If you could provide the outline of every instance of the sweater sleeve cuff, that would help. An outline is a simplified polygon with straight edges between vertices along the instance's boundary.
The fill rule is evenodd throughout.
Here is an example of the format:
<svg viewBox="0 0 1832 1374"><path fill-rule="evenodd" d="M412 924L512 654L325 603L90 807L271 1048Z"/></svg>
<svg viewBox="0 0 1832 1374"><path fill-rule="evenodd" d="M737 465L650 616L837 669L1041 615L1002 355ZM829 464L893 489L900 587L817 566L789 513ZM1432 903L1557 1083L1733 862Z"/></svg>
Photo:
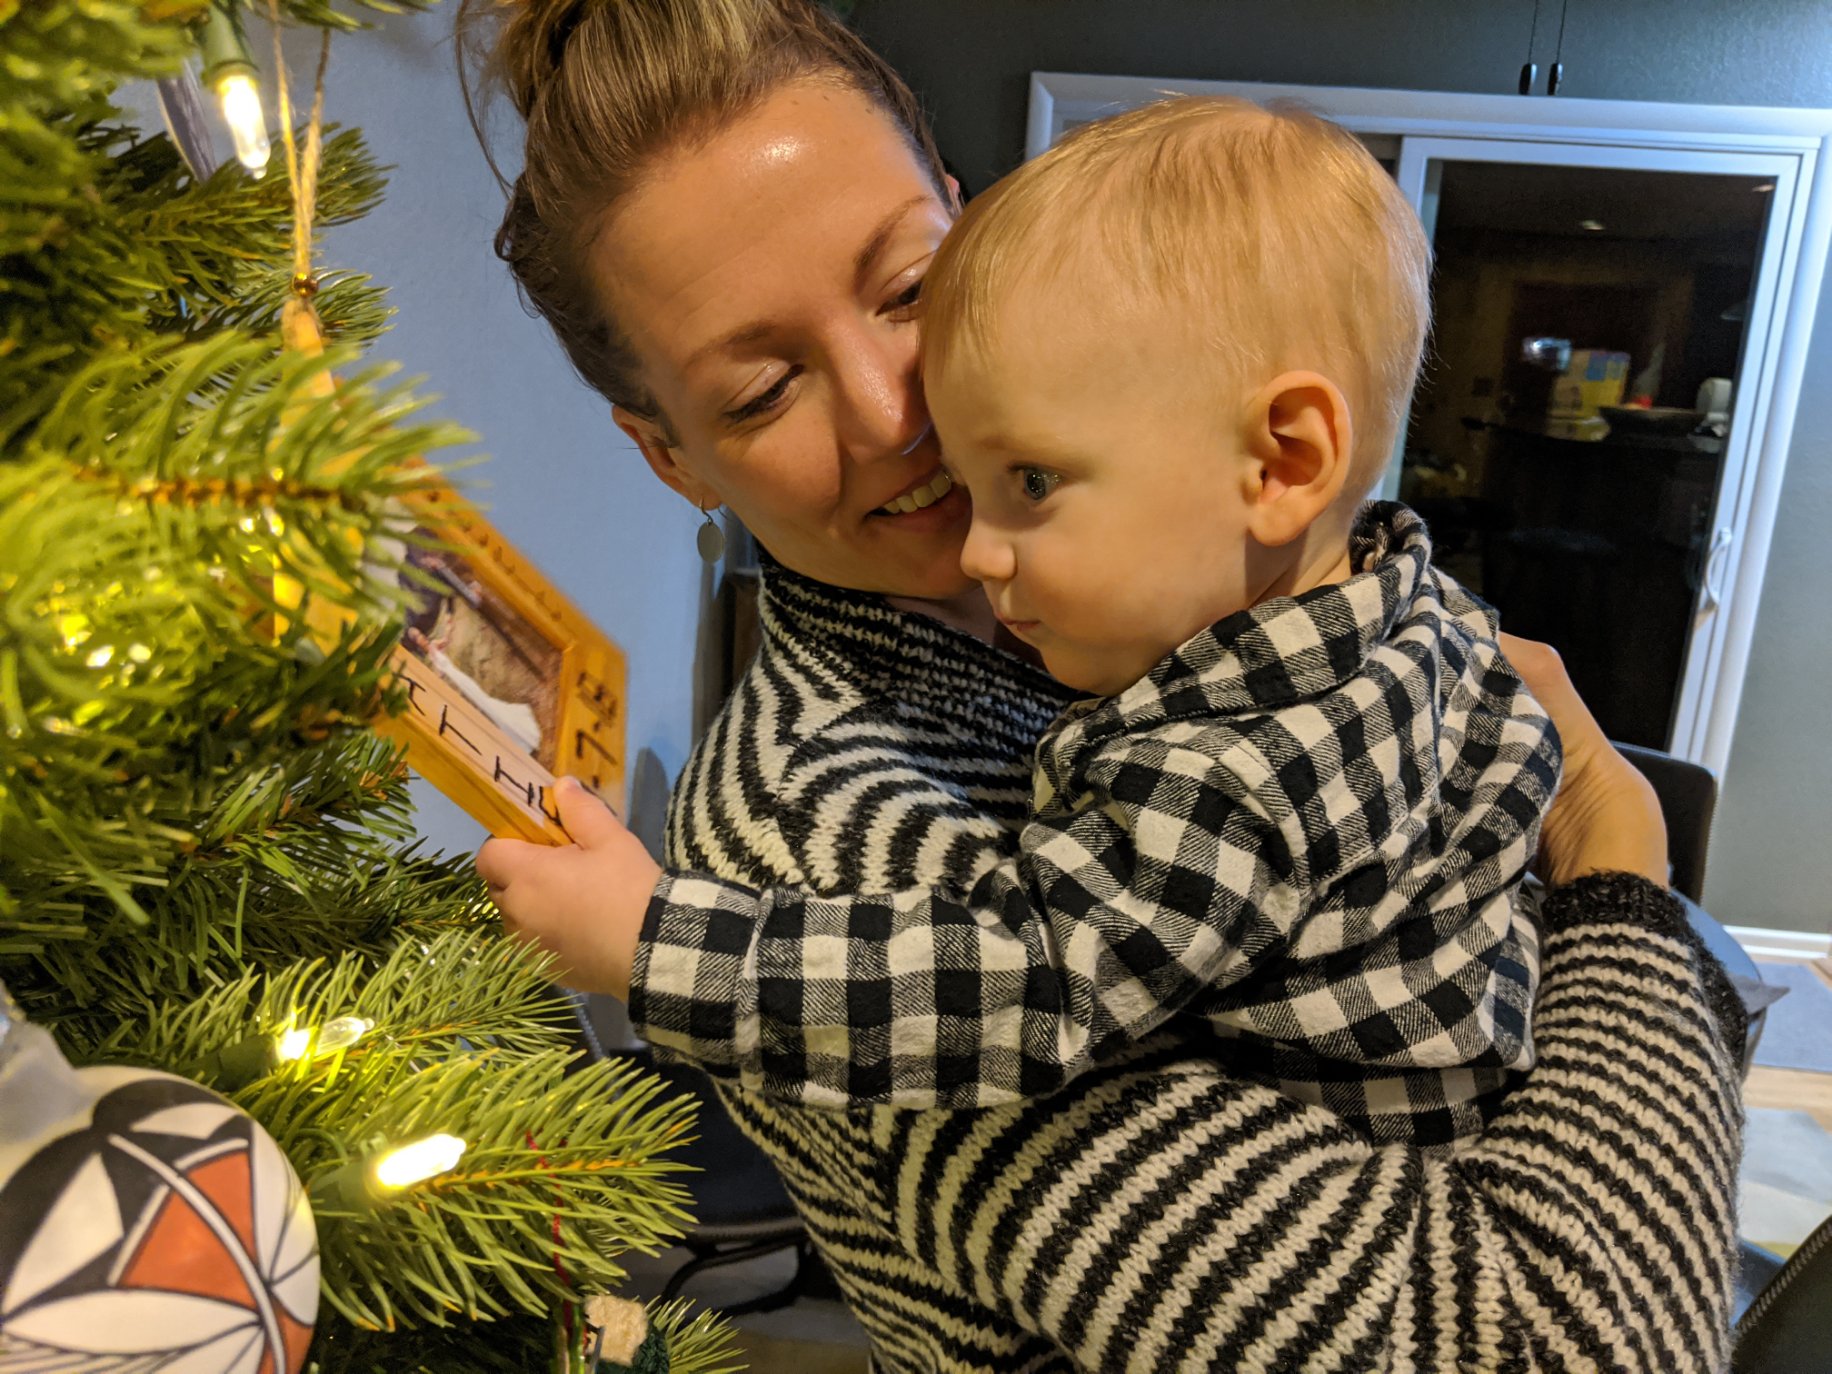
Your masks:
<svg viewBox="0 0 1832 1374"><path fill-rule="evenodd" d="M1748 1016L1742 1000L1722 965L1694 929L1683 904L1668 890L1640 876L1619 872L1591 874L1549 892L1541 908L1541 920L1548 935L1581 926L1614 923L1631 924L1678 941L1691 949L1707 1002L1720 1027L1725 1046L1733 1061L1741 1062L1748 1030Z"/></svg>
<svg viewBox="0 0 1832 1374"><path fill-rule="evenodd" d="M632 968L628 1007L634 1031L654 1047L691 1060L710 1073L727 1077L736 1071L741 981L750 963L758 894L752 889L698 875L665 873L650 898Z"/></svg>

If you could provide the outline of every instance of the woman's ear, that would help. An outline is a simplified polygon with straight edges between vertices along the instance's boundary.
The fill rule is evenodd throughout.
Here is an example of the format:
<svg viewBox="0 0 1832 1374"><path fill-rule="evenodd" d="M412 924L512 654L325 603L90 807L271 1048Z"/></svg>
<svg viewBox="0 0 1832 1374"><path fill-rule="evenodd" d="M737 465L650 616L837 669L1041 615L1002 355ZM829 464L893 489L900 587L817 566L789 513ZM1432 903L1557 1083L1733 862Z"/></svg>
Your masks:
<svg viewBox="0 0 1832 1374"><path fill-rule="evenodd" d="M612 420L637 447L657 477L699 509L706 510L721 503L717 494L675 460L678 449L659 420L640 415L620 405L613 404Z"/></svg>
<svg viewBox="0 0 1832 1374"><path fill-rule="evenodd" d="M1354 439L1350 408L1339 386L1317 372L1295 371L1278 375L1250 399L1246 416L1247 453L1252 461L1248 481L1248 530L1260 544L1270 547L1282 546L1301 536L1339 500L1352 476Z"/></svg>

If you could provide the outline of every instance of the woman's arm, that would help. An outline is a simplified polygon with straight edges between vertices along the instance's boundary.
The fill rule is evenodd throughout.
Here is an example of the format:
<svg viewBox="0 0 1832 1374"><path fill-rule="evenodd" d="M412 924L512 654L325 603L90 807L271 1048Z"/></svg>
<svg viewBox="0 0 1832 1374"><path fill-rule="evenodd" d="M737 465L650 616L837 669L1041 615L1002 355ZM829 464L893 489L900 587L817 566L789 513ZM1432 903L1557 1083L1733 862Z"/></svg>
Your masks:
<svg viewBox="0 0 1832 1374"><path fill-rule="evenodd" d="M1722 1022L1710 988L1722 975L1689 937L1678 903L1643 877L1595 873L1554 892L1546 905L1545 978L1535 1027L1539 1064L1482 1136L1447 1160L1367 1143L1324 1112L1188 1064L1177 1097L1204 1137L1151 1159L1149 1168L1084 1158L1071 1131L1023 1159L1028 1188L925 1188L897 1180L905 1244L1026 1327L1056 1341L1088 1370L1477 1369L1720 1370L1727 1361L1734 1180L1741 1139L1736 1067L1741 1021ZM970 1160L1014 1130L1006 1111L967 1116L949 1155ZM1081 1094L1099 1101L1106 1082Z"/></svg>
<svg viewBox="0 0 1832 1374"><path fill-rule="evenodd" d="M1666 891L1666 834L1651 788L1609 745L1549 649L1513 640L1506 652L1562 732L1565 780L1542 832L1541 867L1557 885L1545 906L1544 978L1535 1021L1539 1063L1484 1133L1448 1160L1366 1143L1322 1112L1185 1062L1177 1118L1204 1124L1165 1129L1189 1148L1138 1161L1087 1162L1071 1130L1022 1151L1026 1185L1004 1188L896 1187L904 1242L1024 1325L1056 1341L1086 1369L1461 1369L1722 1370L1727 1362L1734 1239L1733 1190L1742 1137L1737 1074L1746 1022L1726 975L1691 933L1679 904ZM1006 1112L961 1116L947 1153L968 1162L1024 1131ZM1089 1081L1081 1098L1125 1100L1124 1082Z"/></svg>

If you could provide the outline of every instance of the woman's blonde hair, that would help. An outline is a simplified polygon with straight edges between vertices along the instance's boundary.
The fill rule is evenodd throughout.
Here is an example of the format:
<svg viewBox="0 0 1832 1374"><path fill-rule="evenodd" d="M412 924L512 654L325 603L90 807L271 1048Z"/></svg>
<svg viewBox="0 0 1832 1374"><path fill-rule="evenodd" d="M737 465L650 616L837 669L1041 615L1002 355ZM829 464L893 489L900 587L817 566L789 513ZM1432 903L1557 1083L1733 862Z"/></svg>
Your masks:
<svg viewBox="0 0 1832 1374"><path fill-rule="evenodd" d="M608 212L633 189L658 156L711 137L783 86L801 80L827 81L862 93L892 120L945 197L945 174L917 102L901 78L843 24L814 0L463 0L459 14L459 72L474 129L490 154L472 72L506 92L526 125L521 171L508 186L509 204L495 239L496 253L510 266L527 307L549 323L581 377L609 400L667 425L641 381L638 361L586 271L586 255Z"/></svg>
<svg viewBox="0 0 1832 1374"><path fill-rule="evenodd" d="M1079 128L969 204L936 258L924 285L924 365L935 366L960 344L988 345L1013 294L1071 278L1090 312L1117 310L1214 352L1232 380L1250 384L1291 367L1316 368L1344 387L1356 417L1356 472L1370 483L1390 456L1417 375L1429 320L1430 247L1415 213L1374 157L1347 131L1301 108L1220 97L1173 97Z"/></svg>

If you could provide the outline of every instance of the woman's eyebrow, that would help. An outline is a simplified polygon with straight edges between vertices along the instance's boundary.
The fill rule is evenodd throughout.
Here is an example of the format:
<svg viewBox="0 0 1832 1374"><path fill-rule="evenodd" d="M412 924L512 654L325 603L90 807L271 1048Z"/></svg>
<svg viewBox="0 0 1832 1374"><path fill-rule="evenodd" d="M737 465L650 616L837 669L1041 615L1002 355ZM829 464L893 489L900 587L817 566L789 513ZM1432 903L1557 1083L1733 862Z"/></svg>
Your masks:
<svg viewBox="0 0 1832 1374"><path fill-rule="evenodd" d="M888 214L862 246L855 258L855 281L861 291L867 284L867 279L876 262L903 221L913 208L933 202L933 194L925 192L914 196L898 206Z"/></svg>
<svg viewBox="0 0 1832 1374"><path fill-rule="evenodd" d="M683 370L691 370L712 354L741 347L758 341L768 336L775 328L770 322L759 321L743 326L728 334L709 342L693 352L683 366Z"/></svg>
<svg viewBox="0 0 1832 1374"><path fill-rule="evenodd" d="M900 204L887 214L864 243L855 257L855 279L859 289L863 290L874 265L913 208L933 202L933 195L921 193ZM762 340L772 332L775 326L769 321L755 321L703 345L690 354L683 366L683 370L691 370L714 354L742 347Z"/></svg>

